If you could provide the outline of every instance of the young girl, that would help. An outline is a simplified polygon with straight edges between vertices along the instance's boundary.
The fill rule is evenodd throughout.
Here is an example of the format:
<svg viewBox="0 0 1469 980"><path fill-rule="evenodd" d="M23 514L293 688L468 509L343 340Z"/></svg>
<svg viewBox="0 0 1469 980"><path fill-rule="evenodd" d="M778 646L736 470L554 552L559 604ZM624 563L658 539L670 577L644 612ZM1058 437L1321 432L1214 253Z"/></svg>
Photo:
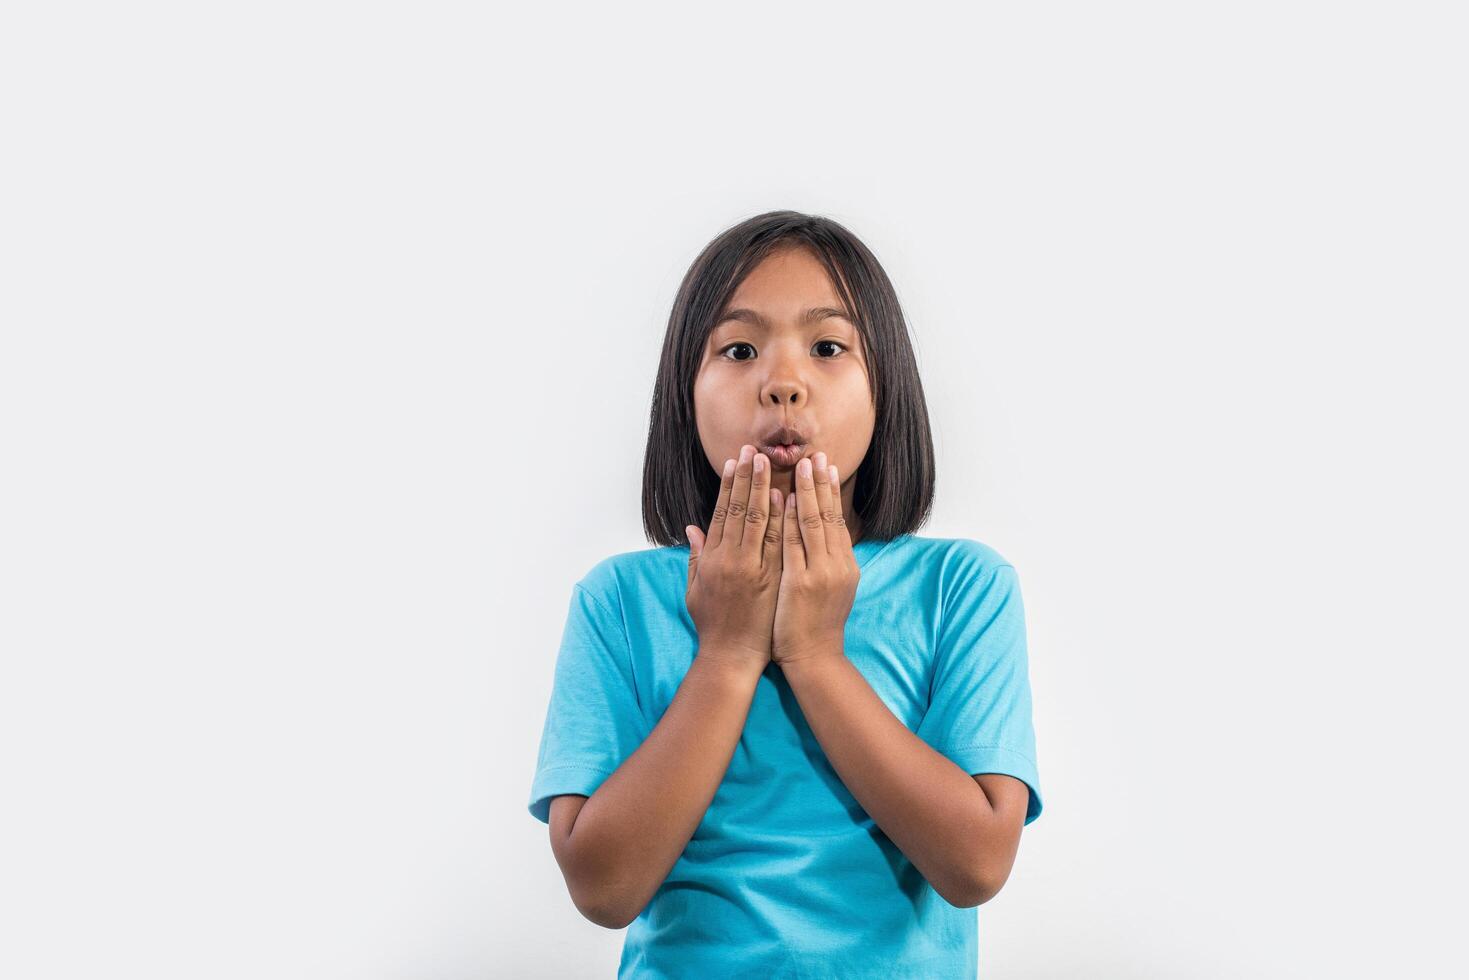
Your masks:
<svg viewBox="0 0 1469 980"><path fill-rule="evenodd" d="M977 906L992 897L1009 877L1022 829L1041 813L1022 602L1015 568L978 540L919 538L933 493L934 459L925 403L904 319L886 272L854 234L830 219L777 210L727 229L704 249L683 279L670 319L655 387L643 482L643 525L657 547L606 557L574 585L528 808L544 823L574 904L592 923L627 930L618 977L952 978L977 976Z"/></svg>

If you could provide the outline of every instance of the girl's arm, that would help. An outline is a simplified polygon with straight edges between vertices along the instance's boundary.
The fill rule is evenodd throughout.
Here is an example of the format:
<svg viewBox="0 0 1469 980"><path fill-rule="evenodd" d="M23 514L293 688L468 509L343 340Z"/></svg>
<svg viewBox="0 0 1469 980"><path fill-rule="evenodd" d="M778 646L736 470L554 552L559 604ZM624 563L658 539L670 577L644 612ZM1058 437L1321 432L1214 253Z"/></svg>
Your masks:
<svg viewBox="0 0 1469 980"><path fill-rule="evenodd" d="M893 714L838 645L824 653L781 665L810 727L845 786L878 826L947 902L958 908L974 907L991 899L1006 882L1017 854L1030 793L1023 782L1001 787L992 797L986 784L925 743Z"/></svg>
<svg viewBox="0 0 1469 980"><path fill-rule="evenodd" d="M588 920L609 929L623 929L640 914L672 869L709 808L738 743L764 666L753 658L700 648L667 711L640 746L588 797L564 796L552 800L550 830L553 849L575 905Z"/></svg>

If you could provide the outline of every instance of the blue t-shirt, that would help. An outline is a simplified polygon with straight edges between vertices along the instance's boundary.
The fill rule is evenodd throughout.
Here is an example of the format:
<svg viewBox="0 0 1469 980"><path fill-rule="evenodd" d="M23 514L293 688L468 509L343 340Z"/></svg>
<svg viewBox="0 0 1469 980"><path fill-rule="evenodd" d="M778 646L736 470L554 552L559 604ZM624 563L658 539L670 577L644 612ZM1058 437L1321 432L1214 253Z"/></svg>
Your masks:
<svg viewBox="0 0 1469 980"><path fill-rule="evenodd" d="M957 908L939 895L846 789L808 725L780 668L772 663L759 680L742 734L711 805L663 884L626 932L618 978L757 977L761 980L976 977L978 908ZM889 540L863 539L853 547L862 574L845 631L845 653L900 722L967 773L1005 773L1029 785L1027 826L1041 813L1023 611L1016 571L996 550L975 540L926 538L905 534ZM589 796L649 735L673 699L697 652L697 631L685 604L689 550L686 544L618 554L598 562L573 588L529 802L530 813L548 824L551 797L569 793Z"/></svg>

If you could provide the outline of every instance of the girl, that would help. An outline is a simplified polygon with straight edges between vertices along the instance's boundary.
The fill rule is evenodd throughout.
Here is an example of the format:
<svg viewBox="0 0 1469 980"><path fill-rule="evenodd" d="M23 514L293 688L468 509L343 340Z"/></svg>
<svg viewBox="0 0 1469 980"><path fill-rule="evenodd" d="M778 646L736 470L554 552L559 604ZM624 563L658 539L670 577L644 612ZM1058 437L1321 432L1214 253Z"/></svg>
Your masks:
<svg viewBox="0 0 1469 980"><path fill-rule="evenodd" d="M656 548L614 555L595 565L573 588L528 808L550 827L551 844L576 908L607 929L628 927L618 977L949 978L977 976L977 912L1008 879L1023 828L1041 813L1022 602L1015 568L978 540L917 538L933 497L934 459L924 397L906 327L891 282L870 251L847 229L827 218L776 210L723 231L696 259L680 285L663 346L644 467L643 524Z"/></svg>

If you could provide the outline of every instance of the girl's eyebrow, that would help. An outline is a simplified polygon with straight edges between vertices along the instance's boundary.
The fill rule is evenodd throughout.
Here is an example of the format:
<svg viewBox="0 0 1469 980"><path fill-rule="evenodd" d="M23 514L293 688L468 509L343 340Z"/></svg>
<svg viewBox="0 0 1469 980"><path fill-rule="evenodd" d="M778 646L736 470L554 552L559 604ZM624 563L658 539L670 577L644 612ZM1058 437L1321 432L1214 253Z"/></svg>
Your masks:
<svg viewBox="0 0 1469 980"><path fill-rule="evenodd" d="M744 308L734 308L726 311L716 322L716 326L732 320L745 322L769 331L770 323L756 311ZM828 307L814 307L806 310L801 318L801 322L808 325L832 317L840 318L851 322L850 318L844 310Z"/></svg>

